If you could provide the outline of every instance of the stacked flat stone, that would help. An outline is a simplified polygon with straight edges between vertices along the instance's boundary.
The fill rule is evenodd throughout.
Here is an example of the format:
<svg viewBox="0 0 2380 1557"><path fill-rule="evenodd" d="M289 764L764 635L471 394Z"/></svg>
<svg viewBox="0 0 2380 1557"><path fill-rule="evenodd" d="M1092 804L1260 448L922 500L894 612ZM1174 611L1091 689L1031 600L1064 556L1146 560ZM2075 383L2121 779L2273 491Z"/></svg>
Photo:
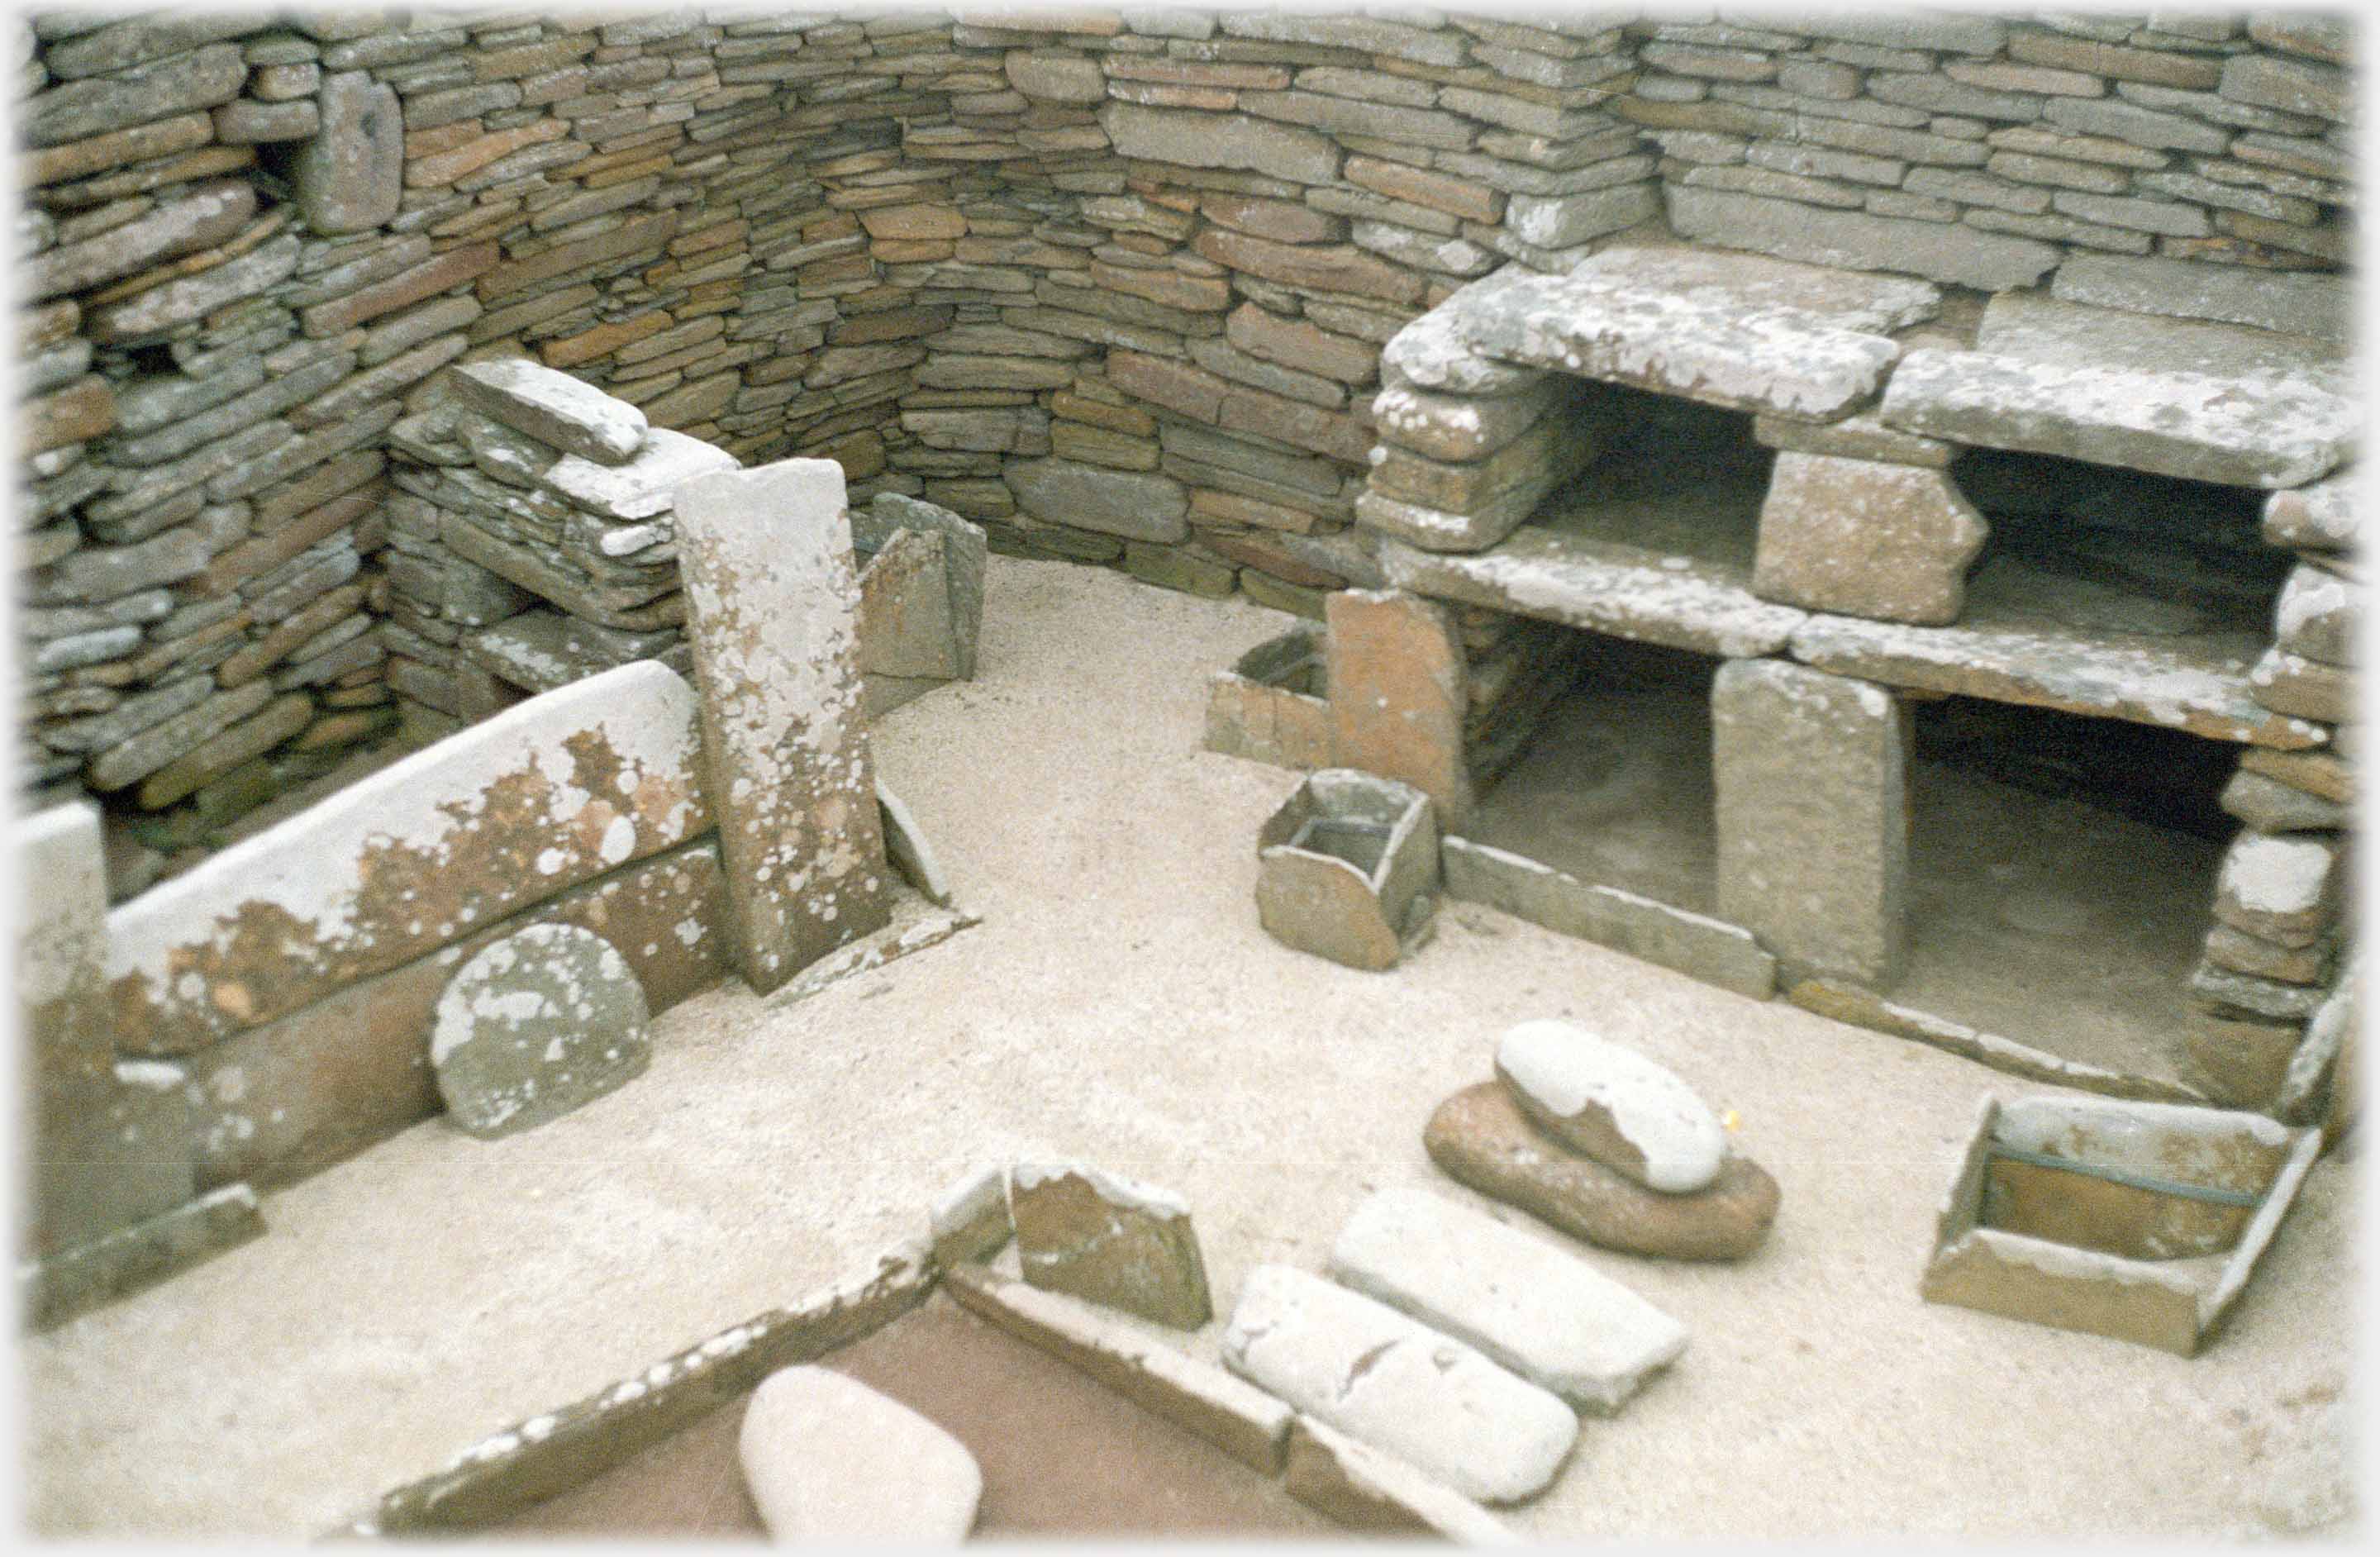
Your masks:
<svg viewBox="0 0 2380 1557"><path fill-rule="evenodd" d="M2072 252L2106 257L2087 273L2058 282L2080 301L2287 328L2341 328L2346 295L2329 271L2343 260L2352 206L2350 25L2342 18L2264 13L2244 17L1959 16L1763 18L1740 23L1645 22L1631 28L1644 69L1619 111L1654 133L1674 230L1684 236L1830 264L1898 271L1988 290L2036 284Z"/></svg>
<svg viewBox="0 0 2380 1557"><path fill-rule="evenodd" d="M2250 748L2222 796L2223 808L2242 822L2218 872L2212 929L2191 989L2215 1023L2192 1043L2192 1077L2220 1101L2258 1108L2273 1104L2311 1022L2340 984L2345 966L2354 773L2349 758L2357 736L2355 678L2364 592L2350 553L2357 537L2352 469L2308 486L2275 493L2265 503L2263 530L2267 542L2293 550L2297 559L2275 606L2275 644L2250 674L2251 695L2270 709L2330 727L2325 748L2286 753Z"/></svg>
<svg viewBox="0 0 2380 1557"><path fill-rule="evenodd" d="M390 502L392 620L383 630L398 653L389 675L397 693L434 728L439 716L464 722L627 661L654 657L686 671L673 490L698 474L738 467L733 456L685 434L650 426L641 410L559 371L515 358L459 365L432 388L431 404L391 429L398 495Z"/></svg>

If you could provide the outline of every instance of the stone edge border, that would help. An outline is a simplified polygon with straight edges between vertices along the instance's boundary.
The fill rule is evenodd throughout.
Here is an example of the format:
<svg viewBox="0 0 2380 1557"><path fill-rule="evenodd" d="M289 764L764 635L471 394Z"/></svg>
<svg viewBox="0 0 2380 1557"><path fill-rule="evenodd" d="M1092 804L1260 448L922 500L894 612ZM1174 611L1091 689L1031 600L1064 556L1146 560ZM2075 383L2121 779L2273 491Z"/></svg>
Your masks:
<svg viewBox="0 0 2380 1557"><path fill-rule="evenodd" d="M21 1330L28 1334L49 1330L94 1308L134 1294L265 1233L255 1191L242 1182L202 1194L183 1205L43 1259L20 1261L17 1269Z"/></svg>

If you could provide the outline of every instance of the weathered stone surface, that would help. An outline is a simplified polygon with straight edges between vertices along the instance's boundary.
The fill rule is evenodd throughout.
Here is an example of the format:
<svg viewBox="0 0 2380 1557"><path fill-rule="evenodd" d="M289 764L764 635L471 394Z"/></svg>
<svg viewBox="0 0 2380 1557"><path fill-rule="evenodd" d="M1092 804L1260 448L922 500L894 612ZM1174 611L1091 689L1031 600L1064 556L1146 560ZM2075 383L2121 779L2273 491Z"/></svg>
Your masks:
<svg viewBox="0 0 2380 1557"><path fill-rule="evenodd" d="M1909 710L1880 687L1778 661L1740 661L1720 668L1712 694L1718 828L1718 898L1720 915L1751 930L1781 960L1872 983L1888 982L1898 972L1906 943L1908 817L1907 770L1912 740Z"/></svg>
<svg viewBox="0 0 2380 1557"><path fill-rule="evenodd" d="M981 528L945 507L891 492L878 493L868 507L850 516L856 548L870 550L901 532L935 533L943 539L941 576L947 591L947 618L949 625L949 669L937 673L969 680L975 674L983 608L984 573L988 553L988 538Z"/></svg>
<svg viewBox="0 0 2380 1557"><path fill-rule="evenodd" d="M737 1442L747 1487L773 1540L782 1541L957 1543L972 1529L982 1490L982 1472L964 1444L910 1408L848 1377L824 1368L804 1365L780 1369L762 1381L746 1406Z"/></svg>
<svg viewBox="0 0 2380 1557"><path fill-rule="evenodd" d="M2223 98L2343 124L2351 118L2354 96L2353 81L2349 70L2310 60L2285 58L2252 53L2233 55L2223 63L2218 89Z"/></svg>
<svg viewBox="0 0 2380 1557"><path fill-rule="evenodd" d="M486 923L614 867L689 838L710 824L695 776L695 697L683 680L661 664L640 661L504 713L352 785L275 830L246 841L121 906L111 914L109 975L119 1049L131 1053L176 1053L298 1009L342 985L428 954Z"/></svg>
<svg viewBox="0 0 2380 1557"><path fill-rule="evenodd" d="M1512 395L1490 397L1441 395L1407 386L1384 389L1372 400L1373 423L1383 440L1438 460L1459 462L1482 458L1511 444L1556 406L1573 395L1559 378L1548 376L1537 385Z"/></svg>
<svg viewBox="0 0 2380 1557"><path fill-rule="evenodd" d="M2059 266L2051 285L2051 296L2068 302L2147 313L2228 322L2345 343L2350 338L2350 287L2339 276L2313 272L2278 272L2244 266L2205 264L2157 256L2131 256L2074 252Z"/></svg>
<svg viewBox="0 0 2380 1557"><path fill-rule="evenodd" d="M311 230L325 236L364 231L385 224L397 215L403 193L405 125L397 93L365 71L337 71L325 77L320 91L321 124L318 132L299 149L292 165L292 180L301 213Z"/></svg>
<svg viewBox="0 0 2380 1557"><path fill-rule="evenodd" d="M2311 945L2334 919L2340 886L2340 849L2328 836L2277 836L2244 832L2226 855L2217 882L2216 914L2222 921L2277 944L2294 948Z"/></svg>
<svg viewBox="0 0 2380 1557"><path fill-rule="evenodd" d="M1504 295L1532 279L1523 267L1512 267L1462 287L1437 307L1399 329L1382 348L1380 369L1383 383L1390 387L1408 386L1450 395L1491 397L1514 395L1540 384L1547 378L1545 371L1495 360L1471 347L1464 322L1475 311L1485 316L1496 309Z"/></svg>
<svg viewBox="0 0 2380 1557"><path fill-rule="evenodd" d="M2175 321L2013 295L1996 298L1986 310L1973 352L1929 348L1911 351L1892 377L1880 415L1893 427L1973 444L2024 450L2237 485L2290 488L2322 477L2351 450L2360 421L2332 354L2306 342L2223 324Z"/></svg>
<svg viewBox="0 0 2380 1557"><path fill-rule="evenodd" d="M1764 1240L1778 1210L1779 1194L1775 1180L1750 1160L1730 1154L1715 1184L1696 1195L1670 1195L1647 1188L1616 1171L1560 1146L1533 1127L1501 1083L1490 1080L1458 1092L1434 1111L1423 1137L1431 1160L1452 1178L1489 1197L1508 1203L1575 1237L1617 1250L1674 1259L1734 1259L1752 1253Z"/></svg>
<svg viewBox="0 0 2380 1557"><path fill-rule="evenodd" d="M945 1269L945 1286L962 1305L1098 1380L1132 1401L1196 1434L1267 1476L1281 1474L1293 1412L1281 1402L1221 1369L1156 1343L1091 1304L1002 1278L978 1267Z"/></svg>
<svg viewBox="0 0 2380 1557"><path fill-rule="evenodd" d="M2287 578L2276 607L2276 644L2279 651L2341 667L2358 664L2362 614L2362 587L2325 568L2301 563Z"/></svg>
<svg viewBox="0 0 2380 1557"><path fill-rule="evenodd" d="M2351 469L2299 488L2274 492L2266 500L2263 517L2263 536L2271 544L2321 550L2348 550L2356 546L2361 533L2357 473Z"/></svg>
<svg viewBox="0 0 2380 1557"><path fill-rule="evenodd" d="M1514 1376L1463 1343L1425 1327L1381 1304L1289 1266L1268 1264L1251 1270L1222 1340L1224 1364L1307 1414L1403 1459L1466 1496L1507 1503L1526 1498L1551 1482L1577 1437L1577 1417L1558 1397Z"/></svg>
<svg viewBox="0 0 2380 1557"><path fill-rule="evenodd" d="M518 359L458 364L445 379L458 399L504 423L569 453L606 467L625 467L642 448L649 430L646 417L639 409L565 373Z"/></svg>
<svg viewBox="0 0 2380 1557"><path fill-rule="evenodd" d="M950 616L945 540L940 533L911 531L892 535L871 554L866 554L859 577L858 664L864 675L905 677L951 677L955 670L955 629Z"/></svg>
<svg viewBox="0 0 2380 1557"><path fill-rule="evenodd" d="M2354 719L2358 712L2358 689L2353 674L2347 669L2275 649L2267 651L2250 670L2248 679L2251 697L2259 704L2277 712L2301 720L2335 724Z"/></svg>
<svg viewBox="0 0 2380 1557"><path fill-rule="evenodd" d="M1353 1530L1383 1536L1437 1538L1466 1545L1514 1545L1520 1539L1477 1503L1398 1457L1300 1413L1293 1417L1288 1443L1284 1486L1291 1495Z"/></svg>
<svg viewBox="0 0 2380 1557"><path fill-rule="evenodd" d="M1169 1193L1075 1162L1019 1162L1008 1174L1008 1203L1023 1274L1031 1285L1060 1291L1180 1329L1194 1330L1207 1322L1212 1312L1204 1266L1187 1206Z"/></svg>
<svg viewBox="0 0 2380 1557"><path fill-rule="evenodd" d="M1781 258L1824 265L1911 273L1934 281L1993 291L2034 285L2063 259L2060 249L2034 239L1987 232L1968 225L1880 216L1862 212L1827 210L1794 201L1675 184L1667 187L1670 226L1681 237L1757 249Z"/></svg>
<svg viewBox="0 0 2380 1557"><path fill-rule="evenodd" d="M2219 799L2224 809L2255 831L2272 833L2337 830L2351 825L2352 813L2346 805L2309 793L2260 773L2243 769L2228 782Z"/></svg>
<svg viewBox="0 0 2380 1557"><path fill-rule="evenodd" d="M1784 451L1935 469L1946 468L1959 450L1955 444L1906 432L1884 425L1871 408L1829 423L1814 423L1776 416L1755 416L1753 435L1762 445Z"/></svg>
<svg viewBox="0 0 2380 1557"><path fill-rule="evenodd" d="M193 744L176 742L177 756L145 777L138 792L138 802L145 809L158 809L174 803L249 759L263 753L303 730L314 718L313 699L301 693L292 693L273 700L208 738Z"/></svg>
<svg viewBox="0 0 2380 1557"><path fill-rule="evenodd" d="M929 1233L935 1263L948 1274L994 1254L1009 1241L1013 1232L1007 1210L1007 1170L1003 1164L986 1164L948 1184L929 1206Z"/></svg>
<svg viewBox="0 0 2380 1557"><path fill-rule="evenodd" d="M1038 518L1134 540L1175 543L1188 539L1188 495L1178 483L1161 475L1116 470L1054 458L1011 463L1003 473L1024 512Z"/></svg>
<svg viewBox="0 0 2380 1557"><path fill-rule="evenodd" d="M273 699L273 686L260 682L215 693L201 702L96 754L85 769L85 780L91 789L104 793L124 788L167 764L176 757L261 710Z"/></svg>
<svg viewBox="0 0 2380 1557"><path fill-rule="evenodd" d="M1430 797L1442 828L1457 827L1469 813L1474 796L1463 741L1467 693L1466 658L1460 637L1444 607L1400 591L1349 590L1333 591L1325 602L1329 630L1324 646L1333 766L1359 769L1411 786Z"/></svg>
<svg viewBox="0 0 2380 1557"><path fill-rule="evenodd" d="M1197 168L1242 169L1297 183L1326 185L1337 176L1342 154L1330 139L1313 130L1238 115L1221 115L1110 101L1097 114L1118 155Z"/></svg>
<svg viewBox="0 0 2380 1557"><path fill-rule="evenodd" d="M460 1130L480 1138L495 1138L533 1129L618 1088L643 1072L650 1058L647 1002L641 986L621 954L601 936L574 925L532 925L480 949L455 972L440 997L431 1033L431 1059L448 1117Z"/></svg>
<svg viewBox="0 0 2380 1557"><path fill-rule="evenodd" d="M1965 573L1989 536L1985 520L1943 471L1834 456L1789 452L1779 455L1761 514L1752 588L1763 598L1813 609L1883 620L1942 626L1957 619L1963 605Z"/></svg>
<svg viewBox="0 0 2380 1557"><path fill-rule="evenodd" d="M284 233L252 250L205 270L87 310L83 332L98 344L136 342L162 335L178 326L190 323L225 306L268 290L292 274L302 246L295 234Z"/></svg>
<svg viewBox="0 0 2380 1557"><path fill-rule="evenodd" d="M869 750L860 723L856 617L858 594L842 468L831 461L794 459L754 469L712 472L681 483L675 491L680 554L692 613L687 626L702 701L706 790L717 809L746 979L766 993L822 955L886 922L891 891Z"/></svg>
<svg viewBox="0 0 2380 1557"><path fill-rule="evenodd" d="M1426 929L1437 877L1438 833L1428 797L1407 785L1344 766L1317 770L1263 825L1258 835L1259 873L1256 895L1260 923L1269 935L1292 947L1354 967L1377 970L1389 967Z"/></svg>
<svg viewBox="0 0 2380 1557"><path fill-rule="evenodd" d="M10 838L18 882L40 886L22 896L14 955L18 1011L24 1048L27 1208L19 1228L19 1253L33 1259L56 1255L164 1212L187 1201L194 1189L188 1115L178 1070L128 1084L119 1078L104 1002L107 889L99 812L86 803L51 809L15 822Z"/></svg>
<svg viewBox="0 0 2380 1557"><path fill-rule="evenodd" d="M230 101L246 82L247 67L237 44L215 43L164 58L57 86L34 95L24 107L22 132L27 144L38 148L56 147Z"/></svg>
<svg viewBox="0 0 2380 1557"><path fill-rule="evenodd" d="M1575 1255L1438 1195L1414 1190L1383 1190L1367 1198L1342 1228L1329 1255L1332 1278L1463 1342L1583 1411L1609 1416L1684 1351L1688 1337L1683 1326L1624 1286L1599 1273Z"/></svg>
<svg viewBox="0 0 2380 1557"><path fill-rule="evenodd" d="M220 180L195 185L188 193L143 216L81 241L59 245L36 258L27 274L27 297L35 300L87 289L170 258L220 242L236 235L256 212L255 187L242 181Z"/></svg>
<svg viewBox="0 0 2380 1557"><path fill-rule="evenodd" d="M1480 459L1463 463L1438 462L1392 444L1375 448L1366 496L1373 500L1366 520L1409 541L1437 549L1476 550L1500 540L1535 513L1542 500L1608 448L1617 420L1604 399L1591 394L1565 400L1507 444ZM1442 525L1396 524L1398 517L1420 512L1451 515L1461 520L1457 535Z"/></svg>
<svg viewBox="0 0 2380 1557"><path fill-rule="evenodd" d="M1707 1187L1718 1177L1728 1150L1718 1119L1682 1081L1660 1065L1574 1023L1548 1019L1523 1022L1505 1032L1497 1047L1496 1071L1532 1122L1565 1145L1656 1190L1687 1195Z"/></svg>
<svg viewBox="0 0 2380 1557"><path fill-rule="evenodd" d="M81 444L106 432L117 422L116 395L106 380L96 374L85 374L54 393L30 401L25 410L21 449L28 457L54 449Z"/></svg>

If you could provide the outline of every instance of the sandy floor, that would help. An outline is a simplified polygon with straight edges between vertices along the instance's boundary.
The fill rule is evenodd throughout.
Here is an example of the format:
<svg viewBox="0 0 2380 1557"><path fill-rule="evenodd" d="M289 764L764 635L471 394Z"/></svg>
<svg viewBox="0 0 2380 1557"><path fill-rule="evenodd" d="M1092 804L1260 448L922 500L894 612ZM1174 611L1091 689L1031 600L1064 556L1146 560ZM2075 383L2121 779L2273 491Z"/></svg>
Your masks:
<svg viewBox="0 0 2380 1557"><path fill-rule="evenodd" d="M1075 1154L1174 1189L1192 1203L1221 1309L1261 1260L1319 1268L1338 1226L1370 1189L1407 1183L1485 1205L1433 1171L1418 1138L1435 1103L1488 1073L1495 1036L1516 1019L1568 1013L1664 1061L1742 1121L1737 1145L1777 1174L1785 1202L1769 1246L1741 1266L1668 1264L1583 1251L1691 1328L1683 1360L1615 1420L1590 1422L1562 1479L1511 1522L1531 1536L1786 1537L1899 1532L1998 1539L2109 1534L2221 1538L2348 1527L2361 1468L2349 1438L2360 1213L2352 1162L2319 1165L2223 1339L2196 1360L1918 1301L1935 1210L1982 1098L2035 1089L1934 1051L1728 994L1468 905L1441 911L1436 939L1391 975L1360 974L1285 950L1257 928L1253 836L1296 776L1198 749L1207 673L1286 626L1277 613L1161 592L1111 573L994 559L979 681L938 692L887 719L877 749L981 927L792 1005L722 987L663 1016L647 1077L572 1116L511 1140L480 1143L432 1122L264 1202L269 1235L164 1286L24 1345L26 1508L41 1534L310 1535L498 1427L580 1395L730 1323L867 1267L963 1169L1025 1151ZM1212 1356L1220 1323L1187 1343Z"/></svg>

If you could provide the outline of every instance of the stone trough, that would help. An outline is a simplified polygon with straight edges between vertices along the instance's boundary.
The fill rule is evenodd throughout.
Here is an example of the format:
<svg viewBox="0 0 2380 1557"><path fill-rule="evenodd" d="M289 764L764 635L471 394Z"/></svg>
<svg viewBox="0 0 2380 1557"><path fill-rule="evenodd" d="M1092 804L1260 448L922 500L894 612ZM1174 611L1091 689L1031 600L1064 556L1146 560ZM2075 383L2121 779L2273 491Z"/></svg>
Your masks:
<svg viewBox="0 0 2380 1557"><path fill-rule="evenodd" d="M2008 1103L1987 1099L1940 1213L1920 1294L1929 1300L2120 1339L2192 1356L2213 1338L2239 1300L2321 1149L2320 1130L2288 1128L2259 1115L2140 1102L2031 1099Z"/></svg>
<svg viewBox="0 0 2380 1557"><path fill-rule="evenodd" d="M1283 943L1354 967L1377 970L1390 967L1426 932L1439 879L1438 834L1429 798L1409 786L1344 768L1313 773L1261 829L1258 841L1260 869L1256 901L1266 931Z"/></svg>

